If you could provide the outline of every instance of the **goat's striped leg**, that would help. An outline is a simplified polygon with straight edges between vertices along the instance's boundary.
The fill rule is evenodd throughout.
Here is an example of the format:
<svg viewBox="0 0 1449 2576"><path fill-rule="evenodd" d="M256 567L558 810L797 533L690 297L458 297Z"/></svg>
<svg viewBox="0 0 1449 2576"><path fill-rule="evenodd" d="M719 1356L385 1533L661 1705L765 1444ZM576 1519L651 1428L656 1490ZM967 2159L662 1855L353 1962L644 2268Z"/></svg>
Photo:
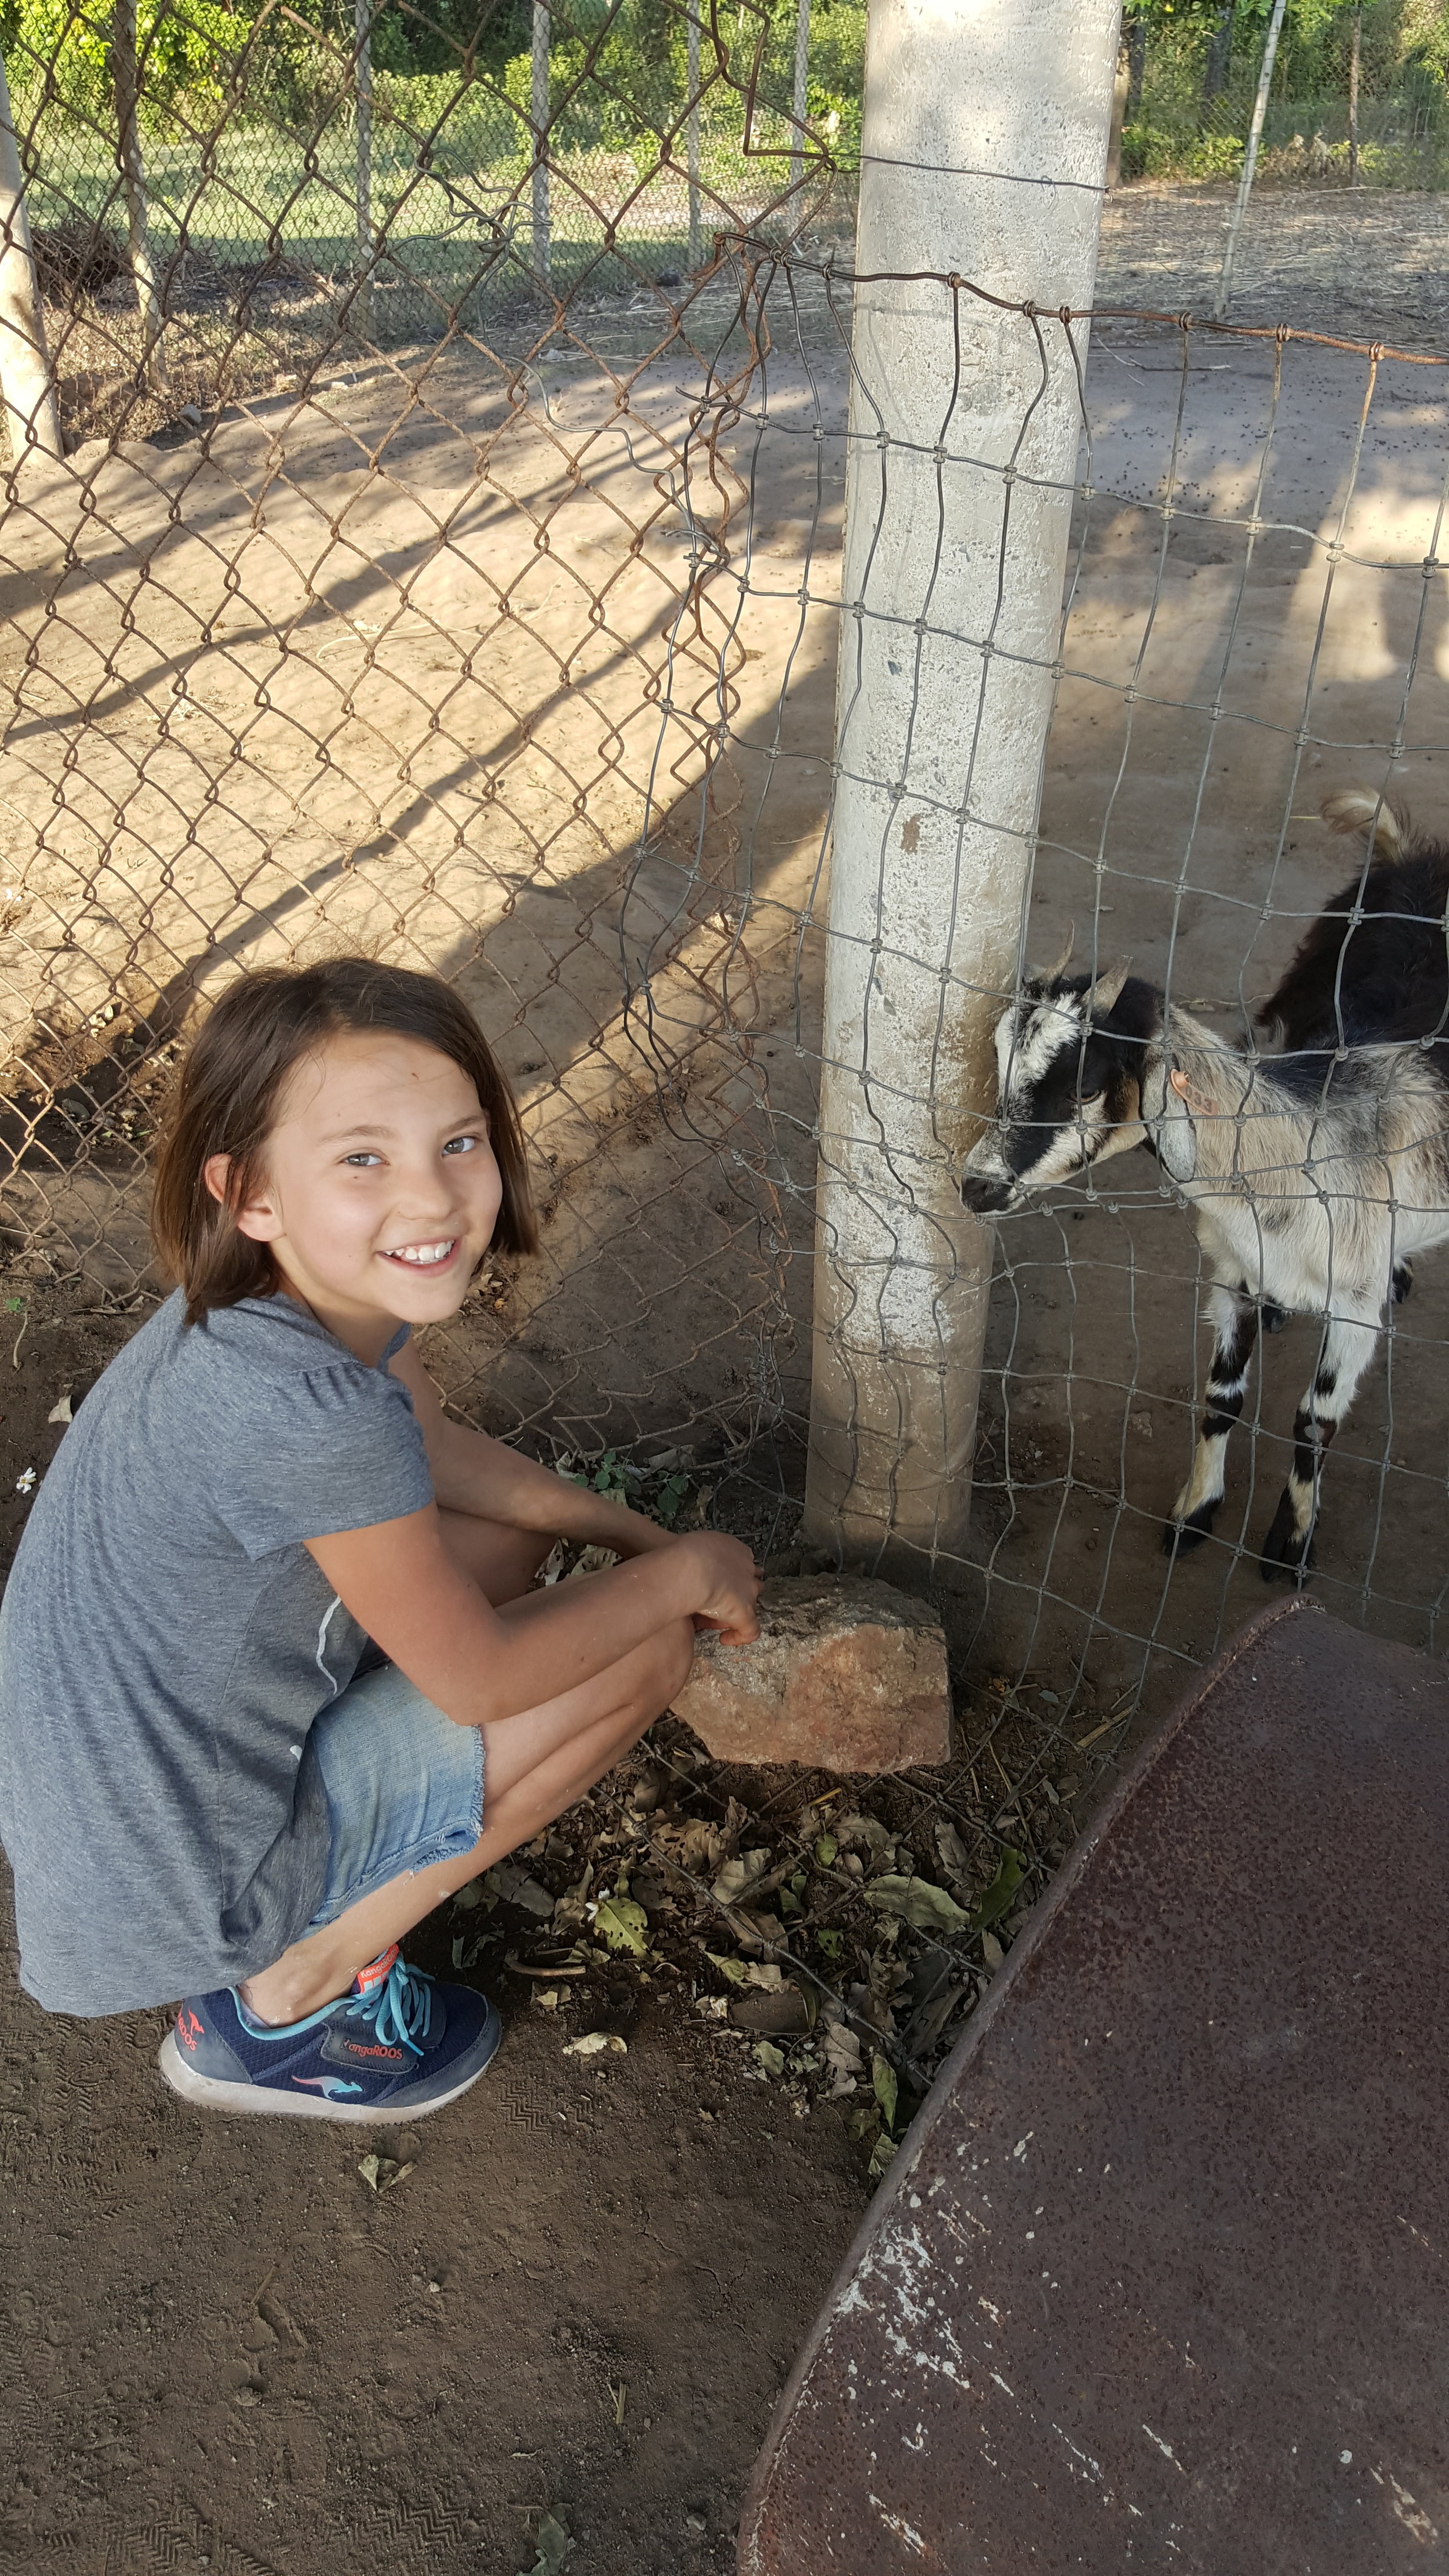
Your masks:
<svg viewBox="0 0 1449 2576"><path fill-rule="evenodd" d="M1361 1307L1331 1315L1325 1330L1318 1370L1295 1415L1293 1466L1263 1548L1260 1571L1268 1582L1284 1574L1301 1577L1311 1565L1311 1543L1323 1460L1374 1353L1380 1329L1381 1309Z"/></svg>
<svg viewBox="0 0 1449 2576"><path fill-rule="evenodd" d="M1209 1368L1205 1410L1190 1477L1177 1498L1162 1537L1168 1554L1184 1553L1199 1545L1208 1535L1225 1487L1225 1458L1228 1439L1242 1412L1249 1367L1258 1332L1258 1312L1244 1285L1234 1288L1219 1280L1212 1289L1209 1302L1215 1325L1215 1345Z"/></svg>

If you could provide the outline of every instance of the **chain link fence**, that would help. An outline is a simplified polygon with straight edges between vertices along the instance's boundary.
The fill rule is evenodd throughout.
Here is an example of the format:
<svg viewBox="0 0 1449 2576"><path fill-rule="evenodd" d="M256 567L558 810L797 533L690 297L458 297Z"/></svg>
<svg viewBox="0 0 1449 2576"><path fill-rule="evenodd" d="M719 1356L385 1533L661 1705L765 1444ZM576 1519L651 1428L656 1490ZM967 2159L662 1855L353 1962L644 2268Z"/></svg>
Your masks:
<svg viewBox="0 0 1449 2576"><path fill-rule="evenodd" d="M1445 93L1446 54L1441 16L1432 8L1405 7L1400 0L1348 0L1348 6L1292 9L1275 59L1261 142L1261 174L1265 182L1424 189L1443 187L1449 138ZM1126 13L1122 172L1127 180L1236 180L1241 170L1270 13L1247 5Z"/></svg>
<svg viewBox="0 0 1449 2576"><path fill-rule="evenodd" d="M21 1321L60 1295L129 1320L160 1294L146 1240L146 1154L175 1054L206 1003L242 968L354 947L446 974L474 1005L518 1091L545 1205L541 1254L491 1271L426 1356L461 1413L603 1480L743 1531L780 1571L797 1566L811 1387L819 1103L845 464L886 395L855 348L839 106L792 117L796 22L660 7L644 28L657 85L624 78L613 18L557 22L535 123L534 52L422 74L372 70L370 155L358 153L358 29L202 18L214 97L179 82L141 120L146 228L163 325L149 336L125 175L100 96L63 83L65 44L9 64L70 460L17 466L5 487L0 898L5 1288ZM1111 244L1092 332L1019 308L1023 346L1082 419L1039 837L1014 974L982 990L930 952L903 961L936 992L944 1035L1064 943L1143 974L1238 1039L1343 868L1313 816L1329 789L1394 784L1433 826L1449 740L1442 518L1447 423L1441 368L1328 337L1192 327L1130 294ZM1218 1538L1189 1564L1161 1556L1160 1528L1190 1461L1206 1366L1196 1239L1155 1166L1138 1154L1000 1226L967 1550L922 1567L949 1614L960 1677L961 1764L891 1788L894 1868L998 1888L1003 1931L1070 1835L1066 1801L1262 1595L1255 1553L1319 1325L1296 1323L1246 1408ZM1436 1651L1443 1644L1446 1302L1430 1267L1388 1333L1327 1477L1319 1582L1332 1607ZM987 482L1006 527L1023 419L980 453L961 409L942 422L942 474ZM974 1991L950 1948L909 1989L918 2075ZM702 1895L748 1836L724 1774L712 1793L726 1824L658 1850ZM825 1786L804 1781L764 1800L808 1882ZM797 1952L827 1989L859 1889L806 1890L831 1944ZM929 280L942 329L969 333L970 286ZM904 1953L870 1952L888 2040ZM885 1138L878 1185L886 1222L911 1196ZM881 868L909 870L913 813L903 811Z"/></svg>

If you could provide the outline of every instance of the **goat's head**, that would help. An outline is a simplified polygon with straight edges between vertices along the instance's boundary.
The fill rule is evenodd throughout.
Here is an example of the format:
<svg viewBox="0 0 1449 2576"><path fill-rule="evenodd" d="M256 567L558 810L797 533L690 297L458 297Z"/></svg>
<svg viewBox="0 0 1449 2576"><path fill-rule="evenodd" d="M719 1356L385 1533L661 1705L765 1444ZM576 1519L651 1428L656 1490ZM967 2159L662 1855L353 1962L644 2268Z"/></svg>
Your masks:
<svg viewBox="0 0 1449 2576"><path fill-rule="evenodd" d="M967 1157L961 1187L964 1204L978 1215L1011 1210L1030 1194L1067 1180L1095 1163L1142 1141L1141 1084L1144 1048L1161 1027L1161 997L1123 963L1093 976L1068 973L1071 941L1059 962L1045 973L1031 973L997 1024L998 1096L996 1122Z"/></svg>

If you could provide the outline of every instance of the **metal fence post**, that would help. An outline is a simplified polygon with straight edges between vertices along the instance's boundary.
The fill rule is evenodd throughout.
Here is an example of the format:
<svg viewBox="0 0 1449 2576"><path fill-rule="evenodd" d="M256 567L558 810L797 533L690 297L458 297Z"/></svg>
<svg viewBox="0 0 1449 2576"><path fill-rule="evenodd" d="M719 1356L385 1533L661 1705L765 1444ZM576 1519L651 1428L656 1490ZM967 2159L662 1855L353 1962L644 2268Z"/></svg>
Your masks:
<svg viewBox="0 0 1449 2576"><path fill-rule="evenodd" d="M358 282L352 308L354 330L366 340L373 336L372 284L373 276L373 162L371 29L373 0L354 0L355 166L357 261Z"/></svg>
<svg viewBox="0 0 1449 2576"><path fill-rule="evenodd" d="M535 157L532 178L532 259L535 272L546 285L551 279L550 186L547 153L549 147L551 15L547 0L534 0L532 22L532 69L531 110L535 133Z"/></svg>
<svg viewBox="0 0 1449 2576"><path fill-rule="evenodd" d="M111 24L111 74L118 129L117 157L123 185L131 268L136 289L142 334L142 372L154 392L165 397L170 388L163 347L164 309L150 242L139 124L139 81L135 0L114 0Z"/></svg>
<svg viewBox="0 0 1449 2576"><path fill-rule="evenodd" d="M46 345L42 308L25 196L25 185L4 68L0 61L0 398L14 462L32 451L58 461L65 457L58 408Z"/></svg>
<svg viewBox="0 0 1449 2576"><path fill-rule="evenodd" d="M1355 189L1359 183L1359 113L1361 58L1362 6L1356 4L1352 12L1348 95L1349 183Z"/></svg>
<svg viewBox="0 0 1449 2576"><path fill-rule="evenodd" d="M792 190L799 188L803 169L803 130L808 104L808 59L810 24L810 0L797 0L792 110L794 122L790 162L790 185Z"/></svg>
<svg viewBox="0 0 1449 2576"><path fill-rule="evenodd" d="M687 127L688 232L688 266L691 274L699 267L702 256L702 238L700 180L700 92L701 36L698 0L687 0L687 85L689 104Z"/></svg>
<svg viewBox="0 0 1449 2576"><path fill-rule="evenodd" d="M867 32L818 1169L812 1409L805 1534L812 1546L919 1575L964 1544L993 1235L960 1204L959 1165L995 1093L992 1029L1013 981L1054 681L1081 410L1064 332L951 291L951 271L1047 309L1091 304L1118 37L1120 0L874 0Z"/></svg>
<svg viewBox="0 0 1449 2576"><path fill-rule="evenodd" d="M1230 218L1221 273L1213 310L1215 319L1223 317L1229 300L1240 233L1252 189L1254 174L1287 0L1274 0L1237 196Z"/></svg>

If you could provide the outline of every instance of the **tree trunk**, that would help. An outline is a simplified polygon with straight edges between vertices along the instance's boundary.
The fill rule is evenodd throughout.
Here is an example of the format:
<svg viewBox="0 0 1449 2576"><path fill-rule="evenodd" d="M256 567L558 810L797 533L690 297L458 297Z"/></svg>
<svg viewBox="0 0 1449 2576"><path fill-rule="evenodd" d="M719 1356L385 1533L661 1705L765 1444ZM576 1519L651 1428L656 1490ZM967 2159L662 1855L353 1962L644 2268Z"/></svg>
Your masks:
<svg viewBox="0 0 1449 2576"><path fill-rule="evenodd" d="M146 381L158 396L165 397L170 390L162 343L164 311L150 243L138 114L139 94L135 0L115 0L111 24L111 73L118 128L117 155L125 200L131 267L137 294L143 341L142 366Z"/></svg>
<svg viewBox="0 0 1449 2576"><path fill-rule="evenodd" d="M1105 178L1105 187L1110 193L1121 185L1121 154L1122 136L1130 84L1130 62L1128 45L1124 39L1119 46L1114 84Z"/></svg>
<svg viewBox="0 0 1449 2576"><path fill-rule="evenodd" d="M3 65L0 61L0 411L8 431L12 462L19 464L31 451L58 462L65 454L48 353L26 201L25 183Z"/></svg>
<svg viewBox="0 0 1449 2576"><path fill-rule="evenodd" d="M1130 118L1140 105L1145 74L1146 34L1145 19L1135 14L1128 14L1124 20L1125 38L1128 60L1128 83L1125 114Z"/></svg>
<svg viewBox="0 0 1449 2576"><path fill-rule="evenodd" d="M1202 97L1204 110L1208 109L1226 88L1231 62L1235 12L1235 0L1227 0L1227 5L1221 9L1208 49L1205 64Z"/></svg>

